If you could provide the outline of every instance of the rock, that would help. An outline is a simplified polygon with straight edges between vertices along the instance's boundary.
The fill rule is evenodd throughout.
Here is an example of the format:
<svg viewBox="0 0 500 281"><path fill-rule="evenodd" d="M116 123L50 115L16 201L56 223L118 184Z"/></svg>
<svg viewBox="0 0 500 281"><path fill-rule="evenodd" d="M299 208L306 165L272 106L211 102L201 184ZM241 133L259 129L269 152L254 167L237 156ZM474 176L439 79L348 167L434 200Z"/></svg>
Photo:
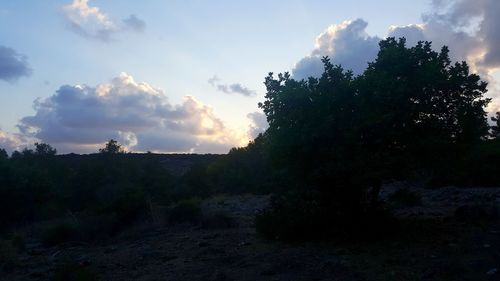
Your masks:
<svg viewBox="0 0 500 281"><path fill-rule="evenodd" d="M493 268L486 272L487 275L493 275L497 273L498 271L498 269L497 268Z"/></svg>
<svg viewBox="0 0 500 281"><path fill-rule="evenodd" d="M114 252L116 251L116 247L109 247L105 249L104 252L105 254L109 254Z"/></svg>
<svg viewBox="0 0 500 281"><path fill-rule="evenodd" d="M160 251L148 251L146 252L141 254L141 259L157 259L161 257L163 253Z"/></svg>
<svg viewBox="0 0 500 281"><path fill-rule="evenodd" d="M455 218L456 218L461 221L470 222L472 223L477 222L483 220L488 217L488 214L484 207L473 205L462 205L464 206L459 206L455 211Z"/></svg>
<svg viewBox="0 0 500 281"><path fill-rule="evenodd" d="M205 242L203 241L198 243L198 247L206 247L210 245L208 242Z"/></svg>
<svg viewBox="0 0 500 281"><path fill-rule="evenodd" d="M177 256L173 255L171 256L165 256L161 258L162 262L167 262L178 258Z"/></svg>
<svg viewBox="0 0 500 281"><path fill-rule="evenodd" d="M213 281L227 281L232 280L232 279L228 277L226 273L219 271L217 271L211 276L210 280Z"/></svg>
<svg viewBox="0 0 500 281"><path fill-rule="evenodd" d="M265 276L272 276L277 274L275 270L271 269L267 269L263 271L260 274L260 275Z"/></svg>
<svg viewBox="0 0 500 281"><path fill-rule="evenodd" d="M39 271L34 271L30 273L29 276L33 278L41 278L45 276L45 272Z"/></svg>
<svg viewBox="0 0 500 281"><path fill-rule="evenodd" d="M213 234L209 234L202 237L202 239L208 240L217 238L221 235L219 233L215 233Z"/></svg>

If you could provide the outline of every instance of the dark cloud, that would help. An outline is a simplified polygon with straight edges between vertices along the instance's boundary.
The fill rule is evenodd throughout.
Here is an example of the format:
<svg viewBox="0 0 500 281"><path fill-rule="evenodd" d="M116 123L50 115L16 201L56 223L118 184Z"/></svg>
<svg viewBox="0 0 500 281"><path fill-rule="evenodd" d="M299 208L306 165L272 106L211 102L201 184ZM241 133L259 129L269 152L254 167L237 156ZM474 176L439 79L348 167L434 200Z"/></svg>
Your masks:
<svg viewBox="0 0 500 281"><path fill-rule="evenodd" d="M171 105L163 92L145 83L138 83L129 75L123 73L108 84L100 84L95 87L83 85L71 86L67 85L63 86L50 98L36 100L34 104L35 115L22 118L18 127L23 134L54 145L62 152L94 152L105 142L112 138L118 140L130 150L135 151L190 152L199 152L202 147L215 150L204 150L200 152L225 153L233 146L240 143L234 132L225 127L223 122L216 116L212 108L190 96L186 96L182 104Z"/></svg>
<svg viewBox="0 0 500 281"><path fill-rule="evenodd" d="M346 69L351 70L356 74L362 73L370 61L374 59L379 49L378 43L381 39L375 36L370 36L365 32L368 23L360 18L352 21L346 21L337 25L332 25L328 28L316 38L315 48L310 55L300 60L295 66L292 72L295 79L303 79L311 76L319 77L323 71L323 65L320 59L324 56L328 56L334 64L340 64Z"/></svg>
<svg viewBox="0 0 500 281"><path fill-rule="evenodd" d="M220 83L220 79L216 76L214 76L208 80L208 83L214 87L219 91L228 94L238 94L249 97L253 97L256 96L256 92L246 87L239 83L225 84Z"/></svg>
<svg viewBox="0 0 500 281"><path fill-rule="evenodd" d="M31 75L31 70L28 64L26 56L22 55L18 53L13 49L0 45L0 80L11 82L15 81L21 77L27 77Z"/></svg>
<svg viewBox="0 0 500 281"><path fill-rule="evenodd" d="M129 17L122 20L125 25L130 29L137 32L142 32L144 31L146 27L146 22L141 19L137 17L138 16L132 14Z"/></svg>
<svg viewBox="0 0 500 281"><path fill-rule="evenodd" d="M250 123L248 134L251 139L255 139L260 133L264 133L269 126L265 114L261 112L254 112L252 113L247 114L247 119L248 117L251 121L251 125Z"/></svg>

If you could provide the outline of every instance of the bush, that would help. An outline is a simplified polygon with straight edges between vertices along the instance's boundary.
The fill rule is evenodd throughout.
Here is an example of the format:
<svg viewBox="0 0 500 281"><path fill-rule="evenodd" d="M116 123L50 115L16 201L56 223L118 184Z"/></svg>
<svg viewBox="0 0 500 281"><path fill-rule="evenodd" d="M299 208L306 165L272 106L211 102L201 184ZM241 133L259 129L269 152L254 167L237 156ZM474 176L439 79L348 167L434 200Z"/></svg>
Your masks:
<svg viewBox="0 0 500 281"><path fill-rule="evenodd" d="M348 240L352 239L365 240L377 239L379 237L383 236L393 228L393 221L392 217L388 211L380 207L367 209L364 210L354 205L349 209L326 205L319 200L302 196L286 196L288 197L273 198L272 203L270 208L259 213L255 219L255 225L258 234L265 239L289 241L324 240Z"/></svg>
<svg viewBox="0 0 500 281"><path fill-rule="evenodd" d="M170 211L168 215L168 223L182 223L186 222L193 223L199 223L201 218L201 199L197 198L191 198L191 199L179 201Z"/></svg>
<svg viewBox="0 0 500 281"><path fill-rule="evenodd" d="M389 200L399 206L410 207L421 205L421 195L417 192L402 188L400 188L389 196Z"/></svg>
<svg viewBox="0 0 500 281"><path fill-rule="evenodd" d="M99 241L103 241L107 239L116 234L116 231L118 223L115 214L103 214L101 215L94 215L82 217L79 226L80 233L81 235L81 239L85 241L91 241L95 242Z"/></svg>
<svg viewBox="0 0 500 281"><path fill-rule="evenodd" d="M224 212L217 212L213 214L204 215L201 220L201 223L202 227L210 229L217 229L230 228L236 226L236 223L233 217Z"/></svg>
<svg viewBox="0 0 500 281"><path fill-rule="evenodd" d="M13 268L17 265L18 261L18 251L11 241L4 240L0 240L0 269L3 271L9 272L13 270Z"/></svg>
<svg viewBox="0 0 500 281"><path fill-rule="evenodd" d="M273 201L272 208L263 211L258 214L255 219L255 226L258 233L260 235L264 238L274 240L284 240L289 241L306 240L314 238L318 238L322 234L317 231L321 224L326 224L327 217L322 217L319 212L318 206L315 202L301 201L295 202L298 204L286 204L283 202Z"/></svg>
<svg viewBox="0 0 500 281"><path fill-rule="evenodd" d="M95 281L99 280L97 273L90 267L82 265L78 263L72 262L67 262L56 269L53 279L55 281Z"/></svg>
<svg viewBox="0 0 500 281"><path fill-rule="evenodd" d="M44 245L49 246L53 246L73 240L78 239L79 233L77 226L73 223L62 221L49 226L46 228L42 236L42 241Z"/></svg>

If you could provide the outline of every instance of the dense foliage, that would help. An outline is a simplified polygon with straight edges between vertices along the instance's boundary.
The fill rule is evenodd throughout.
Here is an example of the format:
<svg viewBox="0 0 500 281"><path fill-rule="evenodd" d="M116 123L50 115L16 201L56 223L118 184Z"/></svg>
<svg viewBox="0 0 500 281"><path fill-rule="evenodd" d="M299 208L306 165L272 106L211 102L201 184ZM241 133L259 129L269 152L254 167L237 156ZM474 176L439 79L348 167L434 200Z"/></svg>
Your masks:
<svg viewBox="0 0 500 281"><path fill-rule="evenodd" d="M375 61L371 63L363 74L354 77L352 73L330 63L328 58L323 59L325 70L320 79L295 80L288 74L279 74L277 78L270 74L265 81L267 89L266 100L259 105L267 116L269 128L265 134L268 152L275 168L286 171L286 175L295 184L288 189L290 194L275 202L275 208L261 215L258 220L262 226L282 224L287 228L293 229L303 227L311 232L330 234L331 227L344 230L351 228L352 224L372 224L373 214L378 212L377 197L382 181L411 177L412 172L424 170L433 174L449 161L460 160L457 156L467 152L487 137L489 128L484 109L490 100L483 97L486 92L486 85L477 74L471 74L466 62L451 64L446 46L439 52L433 51L429 42L421 42L413 47L407 47L404 39L389 38L380 42L380 50ZM290 235L294 231L284 231ZM307 206L297 210L300 205Z"/></svg>

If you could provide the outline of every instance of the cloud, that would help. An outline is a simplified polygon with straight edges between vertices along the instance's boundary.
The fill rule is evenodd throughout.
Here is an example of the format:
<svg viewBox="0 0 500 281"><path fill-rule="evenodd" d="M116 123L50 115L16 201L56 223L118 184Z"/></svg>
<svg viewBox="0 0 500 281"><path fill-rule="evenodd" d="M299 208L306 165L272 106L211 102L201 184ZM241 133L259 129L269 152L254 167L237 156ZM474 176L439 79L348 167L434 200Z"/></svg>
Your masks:
<svg viewBox="0 0 500 281"><path fill-rule="evenodd" d="M137 32L142 32L145 30L146 26L146 22L140 19L135 15L131 14L128 18L123 19L122 22L130 29Z"/></svg>
<svg viewBox="0 0 500 281"><path fill-rule="evenodd" d="M61 86L55 94L45 99L39 99L34 102L35 115L22 118L17 128L25 135L52 144L62 152L94 152L111 138L116 139L132 151L184 152L225 153L232 147L241 144L241 138L233 131L225 127L221 119L216 116L214 109L191 96L186 96L181 104L172 105L163 91L145 83L138 83L129 74L123 73L109 82L92 87L85 85Z"/></svg>
<svg viewBox="0 0 500 281"><path fill-rule="evenodd" d="M260 112L255 112L247 114L247 119L248 117L251 121L251 125L250 123L249 128L248 135L250 139L255 139L260 133L264 133L269 126L267 120L266 116L264 113Z"/></svg>
<svg viewBox="0 0 500 281"><path fill-rule="evenodd" d="M6 132L1 129L0 130L0 149L5 149L9 154L13 152L15 150L22 150L23 147L26 147L27 141L25 137L20 134L13 134Z"/></svg>
<svg viewBox="0 0 500 281"><path fill-rule="evenodd" d="M253 97L256 96L256 92L252 90L251 90L239 83L227 84L222 84L220 83L220 79L216 76L214 75L213 77L208 80L208 83L214 87L219 91L228 94L238 94L249 97Z"/></svg>
<svg viewBox="0 0 500 281"><path fill-rule="evenodd" d="M442 0L434 0L433 5L435 12L424 15L422 24L400 27L394 26L389 29L389 36L400 37L407 37L410 45L414 44L418 41L433 41L433 47L437 49L444 45L450 46L451 59L458 61L467 61L473 71L479 73L483 79L489 82L489 97L500 97L499 84L491 75L500 68L500 34L497 29L500 24L500 2L496 0L479 0L475 1L461 0L448 1ZM498 99L494 99L487 110L497 110L500 106Z"/></svg>
<svg viewBox="0 0 500 281"><path fill-rule="evenodd" d="M95 6L89 6L89 0L73 0L72 3L63 7L64 16L71 30L82 37L108 42L114 39L114 35L118 33L130 30L137 32L145 31L146 23L133 14L118 23L110 19L110 17Z"/></svg>
<svg viewBox="0 0 500 281"><path fill-rule="evenodd" d="M500 101L495 97L500 97L500 82L494 79L493 73L500 70L500 33L497 28L500 24L500 0L432 0L433 12L422 16L423 23L415 23L403 26L389 26L387 36L393 37L406 37L408 46L413 46L419 41L433 41L433 48L439 50L443 45L450 46L450 56L453 61L467 61L472 71L477 73L489 83L489 96L495 98L487 110L497 110L500 106ZM361 19L351 20L340 24L332 25L317 37L315 47L311 53L297 62L292 72L294 78L299 79L306 78L310 76L319 77L323 71L323 65L320 60L322 56L329 56L334 64L340 64L346 69L352 69L355 74L360 74L366 68L367 63L375 59L379 49L378 42L382 39L375 36L371 36L366 33L367 22Z"/></svg>
<svg viewBox="0 0 500 281"><path fill-rule="evenodd" d="M351 70L356 74L360 74L375 57L379 49L378 43L381 39L375 36L369 36L366 32L367 22L361 19L357 19L352 21L345 21L340 24L330 26L316 38L315 47L311 54L301 59L295 66L292 72L294 78L301 79L312 76L319 77L323 71L323 65L320 59L324 56L329 56L333 64L340 64L346 69Z"/></svg>
<svg viewBox="0 0 500 281"><path fill-rule="evenodd" d="M500 19L498 15L500 12L500 2L493 0L482 0L472 1L458 0L445 2L441 0L437 1L435 0L434 5L438 12L425 16L424 19L428 22L437 22L451 29L448 33L465 33L469 34L479 46L463 46L469 53L469 58L473 59L479 68L484 68L488 69L500 67L500 54L498 51L500 47L500 35L497 30L500 23ZM432 29L431 25L428 29Z"/></svg>
<svg viewBox="0 0 500 281"><path fill-rule="evenodd" d="M10 48L0 45L0 79L9 82L13 82L22 77L26 77L30 76L32 71L29 66L27 60L26 56L17 53L14 49Z"/></svg>

